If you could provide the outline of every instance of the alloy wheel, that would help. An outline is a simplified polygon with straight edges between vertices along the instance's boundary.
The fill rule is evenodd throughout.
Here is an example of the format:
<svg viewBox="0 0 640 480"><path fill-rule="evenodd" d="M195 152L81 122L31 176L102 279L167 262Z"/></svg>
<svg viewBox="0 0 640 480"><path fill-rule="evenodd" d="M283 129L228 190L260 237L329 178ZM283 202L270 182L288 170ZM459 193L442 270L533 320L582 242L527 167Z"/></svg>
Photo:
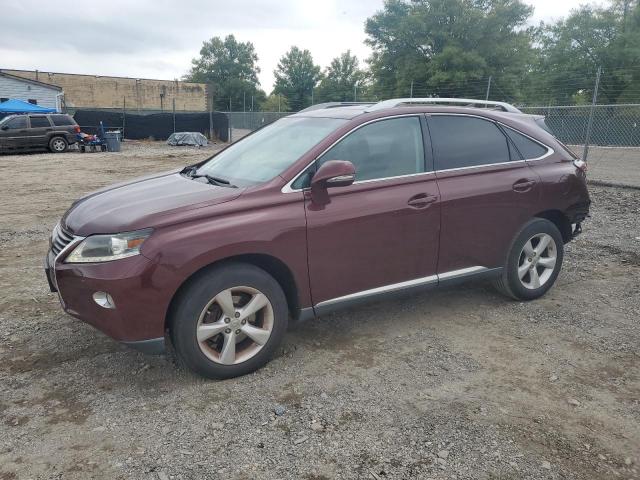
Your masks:
<svg viewBox="0 0 640 480"><path fill-rule="evenodd" d="M549 234L541 233L533 236L525 243L520 255L518 265L518 276L523 286L528 289L538 289L547 283L553 274L557 260L557 247L553 238Z"/></svg>
<svg viewBox="0 0 640 480"><path fill-rule="evenodd" d="M269 340L274 326L274 313L272 305L266 295L254 288L245 286L239 286L226 289L216 295L205 307L200 314L196 329L196 335L199 347L203 354L216 363L227 365L232 365L244 362L255 356Z"/></svg>
<svg viewBox="0 0 640 480"><path fill-rule="evenodd" d="M53 141L52 145L54 150L58 152L61 152L65 150L66 146L65 142L63 140L57 139Z"/></svg>

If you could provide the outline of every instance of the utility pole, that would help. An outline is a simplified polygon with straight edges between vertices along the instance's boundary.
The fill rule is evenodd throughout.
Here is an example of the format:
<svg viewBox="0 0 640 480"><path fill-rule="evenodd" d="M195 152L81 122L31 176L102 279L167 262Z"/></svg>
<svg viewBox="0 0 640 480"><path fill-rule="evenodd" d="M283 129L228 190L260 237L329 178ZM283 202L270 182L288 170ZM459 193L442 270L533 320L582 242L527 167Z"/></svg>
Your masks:
<svg viewBox="0 0 640 480"><path fill-rule="evenodd" d="M585 140L585 144L583 154L583 161L587 162L588 155L590 143L590 139L593 123L593 119L597 102L598 93L602 68L598 67L593 96L590 110L588 123Z"/></svg>
<svg viewBox="0 0 640 480"><path fill-rule="evenodd" d="M488 102L490 93L491 86L492 80L492 76L489 76L485 100ZM486 109L486 104L485 107Z"/></svg>
<svg viewBox="0 0 640 480"><path fill-rule="evenodd" d="M410 89L410 98L413 98L413 91L414 83L412 79Z"/></svg>

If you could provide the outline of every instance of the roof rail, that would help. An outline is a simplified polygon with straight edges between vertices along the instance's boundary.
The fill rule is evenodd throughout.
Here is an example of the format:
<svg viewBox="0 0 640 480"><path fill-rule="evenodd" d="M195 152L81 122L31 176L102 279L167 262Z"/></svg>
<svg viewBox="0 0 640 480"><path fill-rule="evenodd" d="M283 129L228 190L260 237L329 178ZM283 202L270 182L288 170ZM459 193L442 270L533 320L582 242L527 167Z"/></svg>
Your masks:
<svg viewBox="0 0 640 480"><path fill-rule="evenodd" d="M307 112L311 111L316 110L331 108L343 107L348 106L369 105L373 106L376 102L328 102L324 103L321 103L313 105L298 112L297 113Z"/></svg>
<svg viewBox="0 0 640 480"><path fill-rule="evenodd" d="M396 99L391 99L379 102L366 110L368 112L410 104L455 104L470 107L482 106L485 108L490 108L499 109L505 112L514 113L523 113L512 105L504 102L490 101L474 99L454 98L398 98Z"/></svg>

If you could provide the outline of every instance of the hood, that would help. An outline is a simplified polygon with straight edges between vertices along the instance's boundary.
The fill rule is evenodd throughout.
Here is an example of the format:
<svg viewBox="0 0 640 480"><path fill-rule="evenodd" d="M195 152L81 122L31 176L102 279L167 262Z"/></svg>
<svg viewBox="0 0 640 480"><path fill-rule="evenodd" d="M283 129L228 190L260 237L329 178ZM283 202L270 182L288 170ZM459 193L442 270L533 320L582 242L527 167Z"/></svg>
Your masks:
<svg viewBox="0 0 640 480"><path fill-rule="evenodd" d="M174 215L179 220L178 213L230 201L240 196L244 189L215 186L186 178L176 172L171 172L139 179L105 188L92 193L75 202L62 219L62 225L76 235L84 236L100 233L114 233L130 231L157 226L173 219Z"/></svg>

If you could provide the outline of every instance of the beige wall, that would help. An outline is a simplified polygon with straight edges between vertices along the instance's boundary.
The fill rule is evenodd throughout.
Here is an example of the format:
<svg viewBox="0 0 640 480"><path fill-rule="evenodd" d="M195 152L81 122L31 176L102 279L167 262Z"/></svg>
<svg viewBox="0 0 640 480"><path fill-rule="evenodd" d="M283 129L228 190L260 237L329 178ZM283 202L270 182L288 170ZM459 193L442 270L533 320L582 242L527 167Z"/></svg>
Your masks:
<svg viewBox="0 0 640 480"><path fill-rule="evenodd" d="M134 111L138 109L149 109L171 111L174 98L176 111L207 111L207 86L204 84L165 80L138 79L121 77L109 77L35 71L2 69L2 71L12 75L19 76L63 87L66 107L101 108L113 108L122 109L125 102L127 111Z"/></svg>

